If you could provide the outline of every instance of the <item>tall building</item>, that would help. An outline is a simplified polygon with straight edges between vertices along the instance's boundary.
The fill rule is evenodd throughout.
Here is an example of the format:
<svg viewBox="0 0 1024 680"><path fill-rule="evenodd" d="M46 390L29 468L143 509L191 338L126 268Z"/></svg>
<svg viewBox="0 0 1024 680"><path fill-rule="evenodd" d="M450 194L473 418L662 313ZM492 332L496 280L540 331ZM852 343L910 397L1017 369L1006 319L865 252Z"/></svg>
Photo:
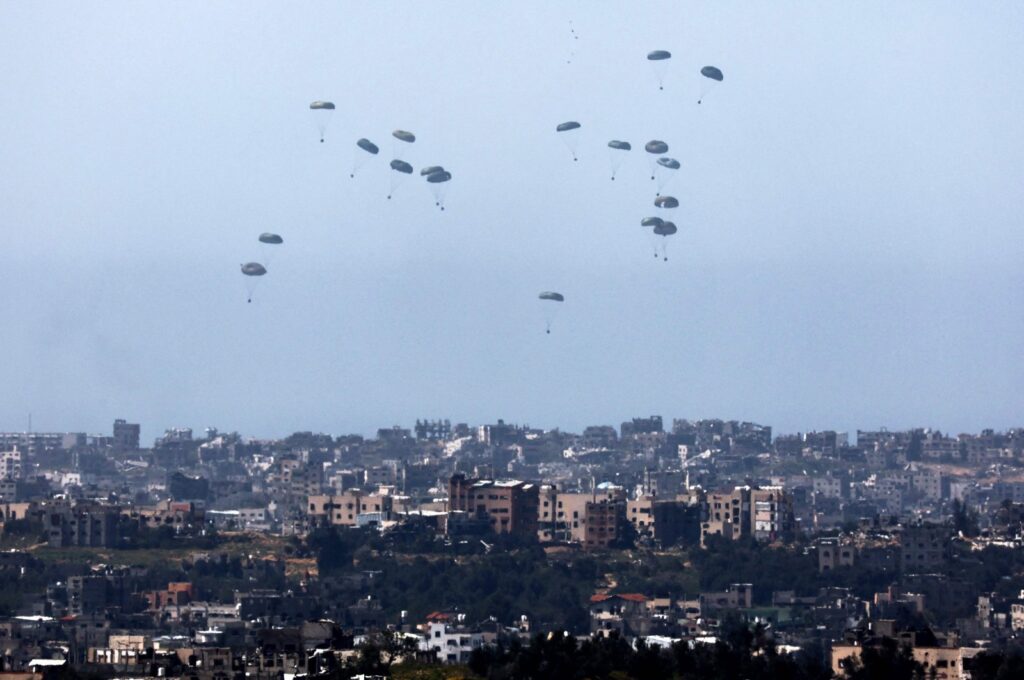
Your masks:
<svg viewBox="0 0 1024 680"><path fill-rule="evenodd" d="M140 437L140 424L127 423L124 419L115 419L113 427L113 448L118 451L133 451L139 449Z"/></svg>
<svg viewBox="0 0 1024 680"><path fill-rule="evenodd" d="M707 536L718 535L734 540L746 537L753 537L759 540L773 540L783 536L796 528L791 497L780 487L753 488L743 485L727 492L714 492L707 494L706 501L707 510L701 533L701 544L705 544Z"/></svg>
<svg viewBox="0 0 1024 680"><path fill-rule="evenodd" d="M536 484L515 480L502 481L470 479L461 474L456 474L449 480L449 512L464 512L472 519L488 523L494 533L515 535L526 538L536 536L538 526L539 488Z"/></svg>

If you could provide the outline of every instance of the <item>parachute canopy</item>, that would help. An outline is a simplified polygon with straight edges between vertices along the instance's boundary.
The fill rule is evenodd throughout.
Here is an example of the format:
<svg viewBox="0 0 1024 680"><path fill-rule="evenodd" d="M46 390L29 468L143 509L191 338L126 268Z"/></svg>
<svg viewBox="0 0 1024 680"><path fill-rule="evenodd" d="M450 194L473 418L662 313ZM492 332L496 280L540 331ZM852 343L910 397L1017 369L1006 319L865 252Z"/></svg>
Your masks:
<svg viewBox="0 0 1024 680"><path fill-rule="evenodd" d="M394 170L406 174L411 174L413 170L412 166L408 163L401 160L395 159L390 162L390 167Z"/></svg>
<svg viewBox="0 0 1024 680"><path fill-rule="evenodd" d="M654 205L659 208L677 208L679 205L679 201L675 197L669 196L659 196L654 200Z"/></svg>
<svg viewBox="0 0 1024 680"><path fill-rule="evenodd" d="M564 302L564 296L557 292L544 291L546 292L541 292L538 296L539 299L560 302Z"/></svg>
<svg viewBox="0 0 1024 680"><path fill-rule="evenodd" d="M333 102L327 101L322 101L318 100L311 103L309 107L312 110L334 110L335 106Z"/></svg>
<svg viewBox="0 0 1024 680"><path fill-rule="evenodd" d="M556 132L563 132L580 128L581 127L580 123L573 121L568 121L558 125L556 128Z"/></svg>
<svg viewBox="0 0 1024 680"><path fill-rule="evenodd" d="M426 176L427 183L437 184L449 181L452 177L451 173L443 170L439 170Z"/></svg>
<svg viewBox="0 0 1024 680"><path fill-rule="evenodd" d="M608 143L609 148L616 149L626 151L630 151L632 147L630 143L625 141L613 140Z"/></svg>
<svg viewBox="0 0 1024 680"><path fill-rule="evenodd" d="M664 50L655 50L648 53L647 59L651 61L659 61L666 60L671 58L671 52Z"/></svg>
<svg viewBox="0 0 1024 680"><path fill-rule="evenodd" d="M651 140L645 145L645 149L648 153L655 154L663 154L668 152L669 147L665 142L658 140Z"/></svg>
<svg viewBox="0 0 1024 680"><path fill-rule="evenodd" d="M661 236L667 236L677 233L677 226L672 222L668 221L664 221L663 224L654 227L654 233Z"/></svg>
<svg viewBox="0 0 1024 680"><path fill-rule="evenodd" d="M365 138L360 138L356 143L357 146L367 152L375 155L379 153L379 147L367 139Z"/></svg>
<svg viewBox="0 0 1024 680"><path fill-rule="evenodd" d="M242 273L247 276L262 276L267 273L265 267L261 264L253 262L249 262L241 266Z"/></svg>
<svg viewBox="0 0 1024 680"><path fill-rule="evenodd" d="M658 159L657 163L661 166L673 170L677 170L681 167L680 163L676 159L665 157Z"/></svg>
<svg viewBox="0 0 1024 680"><path fill-rule="evenodd" d="M392 134L396 139L409 143L415 142L415 136L413 133L403 130L398 129L393 131Z"/></svg>
<svg viewBox="0 0 1024 680"><path fill-rule="evenodd" d="M435 173L444 171L443 166L428 166L420 169L420 175L425 177Z"/></svg>
<svg viewBox="0 0 1024 680"><path fill-rule="evenodd" d="M665 221L659 217L646 217L641 220L641 226L646 227L657 227L663 225Z"/></svg>
<svg viewBox="0 0 1024 680"><path fill-rule="evenodd" d="M706 66L701 69L701 74L706 77L719 82L723 81L724 77L722 71L718 68L714 66Z"/></svg>
<svg viewBox="0 0 1024 680"><path fill-rule="evenodd" d="M283 244L283 239L280 235L272 233L266 232L261 234L258 239L261 243L270 244Z"/></svg>

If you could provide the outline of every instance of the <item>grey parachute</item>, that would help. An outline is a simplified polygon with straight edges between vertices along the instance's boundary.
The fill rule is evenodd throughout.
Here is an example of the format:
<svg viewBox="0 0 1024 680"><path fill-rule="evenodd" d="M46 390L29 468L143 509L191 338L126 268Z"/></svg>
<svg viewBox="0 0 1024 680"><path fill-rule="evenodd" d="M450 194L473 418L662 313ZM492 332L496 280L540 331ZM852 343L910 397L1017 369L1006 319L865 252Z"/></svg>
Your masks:
<svg viewBox="0 0 1024 680"><path fill-rule="evenodd" d="M245 278L247 294L247 302L251 303L254 290L258 282L260 277L264 276L267 272L266 268L261 263L250 262L241 265L241 271Z"/></svg>
<svg viewBox="0 0 1024 680"><path fill-rule="evenodd" d="M443 172L444 170L443 166L428 166L421 169L419 175L426 177L437 172Z"/></svg>
<svg viewBox="0 0 1024 680"><path fill-rule="evenodd" d="M320 135L320 142L323 144L326 130L335 109L334 102L317 100L309 104L309 109L313 112L314 120Z"/></svg>
<svg viewBox="0 0 1024 680"><path fill-rule="evenodd" d="M678 208L679 202L675 197L669 196L660 196L655 199L654 204L656 207L664 209L673 209Z"/></svg>
<svg viewBox="0 0 1024 680"><path fill-rule="evenodd" d="M387 198L390 199L398 187L407 176L413 174L413 167L408 163L399 159L395 159L390 162L390 166L393 172L390 175L390 188Z"/></svg>
<svg viewBox="0 0 1024 680"><path fill-rule="evenodd" d="M575 121L567 121L556 126L556 130L563 142L572 154L574 162L578 160L577 153L579 138L578 130L581 128L581 124Z"/></svg>
<svg viewBox="0 0 1024 680"><path fill-rule="evenodd" d="M397 129L392 132L392 146L393 156L405 155L405 152L400 152L398 147L404 144L413 144L416 140L416 136L411 132L401 129Z"/></svg>
<svg viewBox="0 0 1024 680"><path fill-rule="evenodd" d="M671 58L671 52L664 50L655 50L648 53L647 59L651 64L658 82L659 90L664 90L663 85L669 62Z"/></svg>
<svg viewBox="0 0 1024 680"><path fill-rule="evenodd" d="M702 81L701 92L697 103L700 104L710 91L714 87L724 79L724 75L720 69L711 65L702 67L700 73L706 79Z"/></svg>
<svg viewBox="0 0 1024 680"><path fill-rule="evenodd" d="M550 334L551 325L557 312L561 305L552 305L545 303L551 302L555 302L560 303L564 302L564 296L560 293L552 291L543 291L538 296L539 300L545 302L543 306L544 316L546 327L546 333Z"/></svg>
<svg viewBox="0 0 1024 680"><path fill-rule="evenodd" d="M411 174L413 170L412 166L404 161L396 159L390 162L390 167L394 170L406 174Z"/></svg>
<svg viewBox="0 0 1024 680"><path fill-rule="evenodd" d="M431 189L435 199L435 203L441 210L445 210L445 197L447 184L452 178L451 173L436 165L437 170L426 175L425 178Z"/></svg>
<svg viewBox="0 0 1024 680"><path fill-rule="evenodd" d="M656 180L657 157L668 153L669 147L667 143L663 141L654 139L645 144L645 150L650 156L648 157L651 174L651 180Z"/></svg>
<svg viewBox="0 0 1024 680"><path fill-rule="evenodd" d="M724 77L721 70L714 66L706 66L701 69L701 74L707 78L720 82L723 81Z"/></svg>
<svg viewBox="0 0 1024 680"><path fill-rule="evenodd" d="M660 195L666 186L676 174L676 171L680 169L681 165L678 160L667 157L662 157L657 160L655 168L655 174L658 186L657 195Z"/></svg>
<svg viewBox="0 0 1024 680"><path fill-rule="evenodd" d="M676 234L678 230L675 224L670 221L664 221L663 224L654 227L653 233L661 238L660 250L663 260L667 262L667 241L664 240L669 236ZM655 253L655 257L659 256L657 250Z"/></svg>
<svg viewBox="0 0 1024 680"><path fill-rule="evenodd" d="M611 169L611 179L615 180L617 172L625 158L625 152L631 151L632 147L629 142L618 140L612 140L608 142L609 154L609 158Z"/></svg>
<svg viewBox="0 0 1024 680"><path fill-rule="evenodd" d="M355 143L359 148L371 154L376 155L379 153L379 147L375 144L369 140L365 138L361 138Z"/></svg>
<svg viewBox="0 0 1024 680"><path fill-rule="evenodd" d="M645 229L650 246L653 251L655 259L659 256L659 248L662 243L662 239L656 234L656 230L664 225L666 221L660 217L653 216L640 219L640 223L642 227L654 229Z"/></svg>
<svg viewBox="0 0 1024 680"><path fill-rule="evenodd" d="M352 170L349 176L354 178L357 172L365 163L370 157L378 154L380 150L378 146L366 138L360 138L356 143L356 147L366 153L361 153L357 151L354 155Z"/></svg>
<svg viewBox="0 0 1024 680"><path fill-rule="evenodd" d="M283 238L276 233L264 232L259 235L258 239L261 244L261 248L263 251L263 259L264 267L269 266L277 246L283 244Z"/></svg>

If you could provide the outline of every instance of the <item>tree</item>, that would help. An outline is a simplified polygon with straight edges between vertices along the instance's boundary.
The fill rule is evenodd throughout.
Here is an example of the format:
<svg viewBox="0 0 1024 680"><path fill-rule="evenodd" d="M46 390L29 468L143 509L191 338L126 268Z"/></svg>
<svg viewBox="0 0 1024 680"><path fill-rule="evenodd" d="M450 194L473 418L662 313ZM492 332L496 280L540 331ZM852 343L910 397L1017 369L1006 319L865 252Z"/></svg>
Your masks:
<svg viewBox="0 0 1024 680"><path fill-rule="evenodd" d="M864 647L859 658L851 656L841 661L841 666L848 680L873 680L877 678L885 678L889 680L922 680L924 676L924 666L913 659L912 653L909 647L899 645L896 640L889 638L882 638L878 644Z"/></svg>

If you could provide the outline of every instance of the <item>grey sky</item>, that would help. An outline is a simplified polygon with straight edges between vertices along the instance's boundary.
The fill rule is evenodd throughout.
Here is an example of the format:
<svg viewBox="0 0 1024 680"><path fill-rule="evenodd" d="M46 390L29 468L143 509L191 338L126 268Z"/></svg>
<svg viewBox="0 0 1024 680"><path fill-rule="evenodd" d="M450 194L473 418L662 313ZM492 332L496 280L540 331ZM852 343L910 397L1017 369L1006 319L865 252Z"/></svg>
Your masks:
<svg viewBox="0 0 1024 680"><path fill-rule="evenodd" d="M0 3L0 349L0 429L22 429L31 411L37 428L106 431L115 416L143 422L147 438L168 425L217 426L262 436L310 429L341 433L436 416L476 422L497 419L573 428L644 414L751 419L787 430L924 425L957 431L1024 424L1024 230L1024 43L1024 6L1018 3L482 3L256 3ZM610 139L665 139L684 167L669 190L682 201L667 264L653 259L638 220L654 212L644 153L636 149L611 183L605 144ZM392 128L412 129L420 140L402 156L416 167L441 163L454 174L443 214L417 175L385 200ZM278 231L286 240L248 306L238 263L262 257L256 238L261 231ZM307 107L312 99L332 99L338 106L322 145ZM581 121L580 162L574 164L553 128L569 118ZM364 135L381 145L381 155L350 180L355 139ZM567 297L548 337L536 293L556 289ZM698 107L699 69L720 65L727 79ZM665 48L674 54L662 93L644 55Z"/></svg>

